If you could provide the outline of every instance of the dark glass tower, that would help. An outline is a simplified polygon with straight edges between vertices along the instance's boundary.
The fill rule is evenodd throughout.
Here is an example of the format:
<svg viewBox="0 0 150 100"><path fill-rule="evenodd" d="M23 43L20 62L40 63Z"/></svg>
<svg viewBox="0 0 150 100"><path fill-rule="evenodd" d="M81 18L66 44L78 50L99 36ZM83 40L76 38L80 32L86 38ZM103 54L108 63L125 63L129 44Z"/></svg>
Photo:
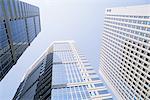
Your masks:
<svg viewBox="0 0 150 100"><path fill-rule="evenodd" d="M38 34L41 30L40 21L39 8L37 7L18 0L0 0L0 82L9 71L17 61L21 55L22 55L25 50L30 44Z"/></svg>
<svg viewBox="0 0 150 100"><path fill-rule="evenodd" d="M83 54L80 53L78 49L74 46L74 42L72 41L55 41L45 52L29 69L19 87L13 99L14 100L113 100L113 98L111 94L106 87L103 82L95 72L93 68L89 63Z"/></svg>

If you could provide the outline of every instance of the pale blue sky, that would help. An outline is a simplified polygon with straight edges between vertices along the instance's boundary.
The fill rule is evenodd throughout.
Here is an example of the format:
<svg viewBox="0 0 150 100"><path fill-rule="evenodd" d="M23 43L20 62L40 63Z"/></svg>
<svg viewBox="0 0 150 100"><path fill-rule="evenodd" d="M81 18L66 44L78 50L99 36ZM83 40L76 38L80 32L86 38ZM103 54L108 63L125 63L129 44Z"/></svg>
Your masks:
<svg viewBox="0 0 150 100"><path fill-rule="evenodd" d="M43 52L50 44L52 41L57 40L75 40L77 45L83 54L85 54L88 59L93 66L98 70L99 60L100 42L101 34L103 31L103 20L105 8L123 6L129 6L133 5L146 4L150 3L150 0L21 0L32 4L36 5L41 8L40 9L41 15L41 21L42 31L38 36L31 44L31 45L24 53L18 61L16 65L14 66L0 83L0 100L11 100L15 93L18 87L23 76L27 69Z"/></svg>

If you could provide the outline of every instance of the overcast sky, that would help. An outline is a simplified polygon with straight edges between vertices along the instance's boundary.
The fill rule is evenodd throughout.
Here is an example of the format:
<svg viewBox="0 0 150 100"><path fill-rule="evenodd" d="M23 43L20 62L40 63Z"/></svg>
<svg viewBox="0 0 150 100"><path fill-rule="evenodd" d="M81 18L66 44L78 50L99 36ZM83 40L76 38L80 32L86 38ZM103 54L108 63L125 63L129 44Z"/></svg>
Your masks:
<svg viewBox="0 0 150 100"><path fill-rule="evenodd" d="M40 32L38 36L31 44L18 61L16 65L14 66L0 83L0 100L11 100L13 97L18 87L23 76L27 69L43 52L50 44L52 41L57 40L75 40L77 46L80 50L87 58L92 65L97 69L98 69L99 63L99 55L100 47L101 35L103 31L103 21L105 8L113 7L126 6L137 5L142 4L146 4L150 3L150 0L21 0L31 4L36 5L40 8L41 22L42 31Z"/></svg>

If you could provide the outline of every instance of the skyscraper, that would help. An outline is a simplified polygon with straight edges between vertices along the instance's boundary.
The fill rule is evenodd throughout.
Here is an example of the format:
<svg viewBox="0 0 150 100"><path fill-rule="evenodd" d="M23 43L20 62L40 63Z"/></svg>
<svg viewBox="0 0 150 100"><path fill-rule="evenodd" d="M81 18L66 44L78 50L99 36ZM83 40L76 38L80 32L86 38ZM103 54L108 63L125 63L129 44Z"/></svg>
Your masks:
<svg viewBox="0 0 150 100"><path fill-rule="evenodd" d="M38 34L41 30L40 21L39 8L37 7L18 0L0 0L0 82L17 61L21 55L22 55L25 50L30 44L33 40Z"/></svg>
<svg viewBox="0 0 150 100"><path fill-rule="evenodd" d="M95 72L92 67L88 62L84 55L79 52L74 45L74 41L57 41L53 43L52 44L36 62L31 66L20 85L14 97L14 100L51 100L49 99L56 100L90 100L95 100L93 99L100 100L113 100L111 93L108 91L106 87L102 81Z"/></svg>
<svg viewBox="0 0 150 100"><path fill-rule="evenodd" d="M116 95L119 100L123 99L126 100L150 100L150 5L140 5L138 6L123 7L115 8L110 8L106 9L104 23L104 30L102 38L101 56L100 63L100 72L101 72L105 80Z"/></svg>

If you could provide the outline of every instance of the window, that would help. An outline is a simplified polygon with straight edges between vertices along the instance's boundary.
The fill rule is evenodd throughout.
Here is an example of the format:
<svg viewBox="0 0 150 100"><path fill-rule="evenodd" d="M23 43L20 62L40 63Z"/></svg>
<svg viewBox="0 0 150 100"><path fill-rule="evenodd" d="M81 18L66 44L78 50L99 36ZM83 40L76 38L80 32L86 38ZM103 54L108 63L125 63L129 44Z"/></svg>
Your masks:
<svg viewBox="0 0 150 100"><path fill-rule="evenodd" d="M102 83L93 84L96 86L94 87L100 87L105 85Z"/></svg>
<svg viewBox="0 0 150 100"><path fill-rule="evenodd" d="M94 70L90 68L91 69L85 69L88 71Z"/></svg>
<svg viewBox="0 0 150 100"><path fill-rule="evenodd" d="M94 80L99 80L98 76L97 78L91 78L91 80L96 81Z"/></svg>
<svg viewBox="0 0 150 100"><path fill-rule="evenodd" d="M89 73L89 75L96 75L96 73Z"/></svg>
<svg viewBox="0 0 150 100"><path fill-rule="evenodd" d="M104 95L102 94L107 94L109 92L106 90L102 90L98 91L98 93Z"/></svg>
<svg viewBox="0 0 150 100"><path fill-rule="evenodd" d="M104 100L113 100L113 98L108 98L106 99L101 99Z"/></svg>

